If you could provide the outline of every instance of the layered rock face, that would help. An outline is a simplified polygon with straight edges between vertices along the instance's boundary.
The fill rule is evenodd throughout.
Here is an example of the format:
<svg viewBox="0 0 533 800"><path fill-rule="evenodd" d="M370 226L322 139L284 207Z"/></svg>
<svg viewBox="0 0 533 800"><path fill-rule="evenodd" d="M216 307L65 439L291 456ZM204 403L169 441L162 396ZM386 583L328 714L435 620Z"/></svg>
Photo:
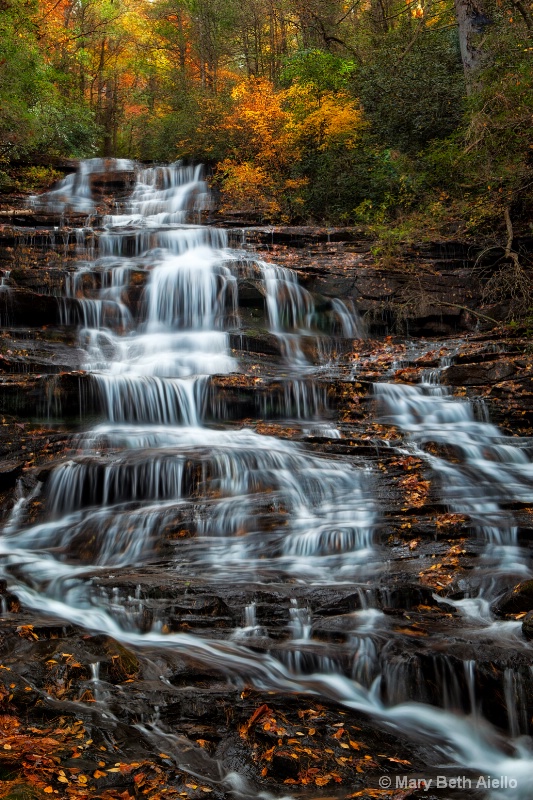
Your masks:
<svg viewBox="0 0 533 800"><path fill-rule="evenodd" d="M2 666L0 673L0 759L12 790L82 797L391 797L407 797L405 775L492 776L508 771L514 800L531 797L531 759L514 741L529 732L532 706L530 546L533 476L530 439L533 389L528 341L488 326L471 253L458 242L432 251L414 250L410 269L377 269L365 238L353 230L250 228L226 230L209 223L210 198L200 170L179 166L145 169L131 162L93 160L24 210L7 213L0 233L2 334L0 358L1 447L0 478L3 531L0 547ZM452 797L475 796L459 787Z"/></svg>

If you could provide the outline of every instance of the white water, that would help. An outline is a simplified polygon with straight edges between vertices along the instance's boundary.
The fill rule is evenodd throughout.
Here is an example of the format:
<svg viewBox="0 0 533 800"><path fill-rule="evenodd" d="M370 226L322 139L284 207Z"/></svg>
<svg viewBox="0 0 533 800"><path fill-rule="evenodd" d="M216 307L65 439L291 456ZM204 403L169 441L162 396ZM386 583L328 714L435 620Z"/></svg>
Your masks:
<svg viewBox="0 0 533 800"><path fill-rule="evenodd" d="M91 177L96 174L104 174L110 165L110 160L99 158L85 160L81 162L77 171L68 175L44 196L36 196L32 198L34 206L38 209L60 213L68 210L91 214L95 209L95 203L91 187ZM135 163L125 159L112 161L113 166L120 172L131 171L135 169Z"/></svg>
<svg viewBox="0 0 533 800"><path fill-rule="evenodd" d="M469 402L455 399L437 383L438 376L435 372L432 383L415 386L398 384L376 384L375 389L384 422L395 425L408 435L408 450L425 460L436 476L439 488L448 510L466 515L482 538L483 546L479 567L478 594L458 600L436 598L441 602L454 607L486 635L490 632L501 641L519 637L520 622L496 622L489 607L504 588L532 576L529 552L518 545L516 524L512 513L504 506L514 502L531 502L533 498L533 466L521 441L504 436L493 424L475 419L474 406ZM436 455L427 448L438 445L446 455Z"/></svg>
<svg viewBox="0 0 533 800"><path fill-rule="evenodd" d="M454 512L467 514L477 524L489 543L512 548L516 543L516 527L512 515L502 507L508 501L530 502L533 498L533 466L520 442L506 437L492 423L476 421L471 403L451 398L442 387L431 385L376 384L375 391L383 411L383 421L397 426L408 434L411 441L440 477L444 498ZM454 461L428 453L425 449L430 443L449 449Z"/></svg>
<svg viewBox="0 0 533 800"><path fill-rule="evenodd" d="M285 666L279 658L245 647L246 637L261 634L253 608L248 609L238 641L213 641L194 635L139 631L135 616L126 623L103 594L95 594L85 576L147 561L158 548L166 530L180 524L193 525L197 536L183 544L179 567L188 574L215 574L220 581L269 580L269 574L307 583L367 580L381 570L379 549L374 542L377 519L370 473L341 460L316 456L297 443L256 434L253 430L205 426L203 419L210 375L235 373L240 367L228 348L228 330L237 325L235 256L225 247L223 234L184 224L205 207L208 195L198 170L174 168L138 171L138 181L127 213L108 218L97 260L83 265L71 281L65 321L81 324L80 340L87 350L86 370L92 373L107 419L78 439L72 459L57 466L46 486L46 519L31 527L25 526L22 497L0 542L1 573L25 606L109 635L138 650L172 651L258 688L317 695L365 713L394 732L434 748L442 761L496 776L506 774L518 781L518 789L504 792L507 799L526 800L533 792L533 758L519 741L503 744L496 733L477 716L470 719L420 703L406 702L385 706L373 681L376 656L375 626L383 623L381 611L364 608L353 617L358 629L354 681L337 674L333 659L320 659L320 673L303 674L303 656L312 636L310 609L291 604L292 655ZM499 503L503 497L529 496L529 466L492 426L479 427L465 405L409 387L383 387L389 420L408 431L418 449L431 440L460 447L466 468L430 456L431 463L443 477L449 505L471 515L492 545L507 548L514 569L516 553L514 525ZM293 272L260 262L270 329L284 344L285 357L299 381L302 367L309 367L300 338L313 332L315 309L312 297L300 287ZM91 211L90 171L102 165L89 163L40 203ZM138 314L131 314L123 297L133 270L144 273L145 287ZM318 401L295 385L287 389L298 418L315 415ZM355 336L358 329L349 308L337 304L336 311L343 335ZM513 735L521 728L511 702L515 677L509 674L506 686ZM261 513L278 513L280 522L263 530ZM101 277L87 298L83 282L86 273ZM244 783L234 779L235 793L245 796ZM93 685L98 689L98 669L93 668Z"/></svg>

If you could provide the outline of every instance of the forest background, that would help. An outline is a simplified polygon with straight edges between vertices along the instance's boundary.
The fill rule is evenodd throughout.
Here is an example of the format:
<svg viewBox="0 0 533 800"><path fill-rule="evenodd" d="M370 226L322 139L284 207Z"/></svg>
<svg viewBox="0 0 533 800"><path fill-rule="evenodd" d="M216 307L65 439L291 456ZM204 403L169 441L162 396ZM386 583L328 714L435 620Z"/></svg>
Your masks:
<svg viewBox="0 0 533 800"><path fill-rule="evenodd" d="M0 186L3 192L43 188L55 178L54 158L122 155L146 161L168 161L182 158L207 163L224 211L267 222L367 225L382 241L459 236L490 237L515 227L529 231L533 198L533 16L527 0L417 0L123 0L0 0Z"/></svg>

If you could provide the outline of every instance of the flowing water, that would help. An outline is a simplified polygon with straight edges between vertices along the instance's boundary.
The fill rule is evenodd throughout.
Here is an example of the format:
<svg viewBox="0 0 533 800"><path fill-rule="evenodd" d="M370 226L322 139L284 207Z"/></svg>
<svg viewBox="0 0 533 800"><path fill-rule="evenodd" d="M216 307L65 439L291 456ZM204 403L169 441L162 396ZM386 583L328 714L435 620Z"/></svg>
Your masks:
<svg viewBox="0 0 533 800"><path fill-rule="evenodd" d="M491 423L477 420L471 403L455 399L434 382L415 386L377 384L375 390L384 413L384 421L395 424L409 436L412 452L422 456L438 475L443 498L449 509L456 513L465 514L474 522L485 543L485 555L493 576L513 574L518 578L530 574L529 558L518 548L516 523L508 506L513 503L529 503L533 495L533 465L526 451L527 442L516 441L505 436ZM439 449L445 455L435 454L435 448Z"/></svg>
<svg viewBox="0 0 533 800"><path fill-rule="evenodd" d="M390 650L397 638L382 608L391 603L365 586L386 582L387 566L381 543L377 470L361 462L317 454L304 443L305 434L338 440L342 433L328 421L328 397L317 379L331 359L328 341L361 336L363 329L354 306L335 299L325 316L292 270L267 263L233 246L226 232L198 224L211 199L199 170L176 165L144 170L131 162L112 162L115 171L135 174L131 197L94 232L88 223L76 232L77 268L69 275L62 304L62 324L76 326L95 401L101 412L99 421L73 437L71 451L36 488L43 509L38 522L29 523L26 511L30 498L19 497L0 543L1 573L23 605L113 638L143 653L170 652L257 688L318 696L366 714L386 729L432 749L436 762L514 779L513 789L490 791L490 797L530 798L533 792L533 756L520 736L528 727L516 699L523 700L525 676L506 669L503 689L509 720L508 739L483 720L476 692L476 663L467 657L456 663L434 654L434 685L447 688L443 696L423 695L424 673L418 656L399 657ZM406 452L419 454L440 479L443 501L450 510L469 516L482 542L483 575L475 595L456 602L469 624L497 594L501 583L530 574L526 553L520 548L509 503L532 500L533 468L520 442L509 441L490 423L477 421L470 404L452 399L434 383L420 386L376 385L383 421L404 431ZM359 598L340 657L313 638L313 614L305 600L291 598L285 647L275 649L254 601L243 608L242 623L227 640L165 630L166 618L145 621L140 596L126 598L96 590L95 577L154 562L165 558L177 575L210 580L229 585L272 584L307 588L347 584L358 586ZM280 420L303 433L297 441L234 424L234 407L216 384L221 376L238 387L243 368L229 343L246 333L240 313L239 294L242 280L253 281L264 298L266 333L279 343L279 374L271 374L254 406L258 418ZM155 722L141 731L164 751L173 750L175 763L217 781L238 797L262 796L241 777L224 775L205 753L184 754L183 742ZM46 196L34 200L37 208L95 214L94 178L110 165L93 159ZM101 706L106 691L94 662L91 681L95 699ZM519 638L518 624L509 623L505 633ZM482 626L489 627L497 624L486 613Z"/></svg>

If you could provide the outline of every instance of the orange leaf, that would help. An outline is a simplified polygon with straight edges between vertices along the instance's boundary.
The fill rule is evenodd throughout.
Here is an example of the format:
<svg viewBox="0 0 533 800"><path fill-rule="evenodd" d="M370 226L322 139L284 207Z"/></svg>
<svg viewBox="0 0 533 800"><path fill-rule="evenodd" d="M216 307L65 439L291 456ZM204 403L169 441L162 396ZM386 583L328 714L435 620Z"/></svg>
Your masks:
<svg viewBox="0 0 533 800"><path fill-rule="evenodd" d="M252 725L256 722L263 716L268 713L271 713L271 709L265 704L264 704L255 710L249 719L240 729L241 738L242 737L246 736L250 729Z"/></svg>

